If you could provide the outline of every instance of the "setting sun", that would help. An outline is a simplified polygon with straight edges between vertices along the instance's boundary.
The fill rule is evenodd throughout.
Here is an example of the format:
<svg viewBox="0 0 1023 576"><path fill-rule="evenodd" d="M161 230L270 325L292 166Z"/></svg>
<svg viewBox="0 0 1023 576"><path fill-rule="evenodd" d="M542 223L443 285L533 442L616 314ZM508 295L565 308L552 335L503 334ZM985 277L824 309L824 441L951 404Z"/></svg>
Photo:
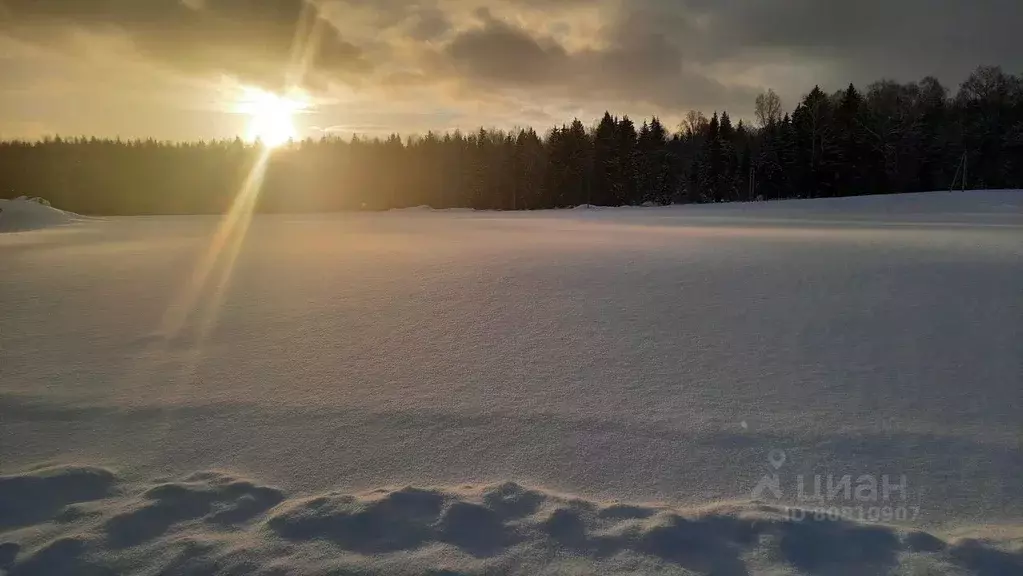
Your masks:
<svg viewBox="0 0 1023 576"><path fill-rule="evenodd" d="M250 117L246 138L251 141L259 141L267 147L276 148L297 137L297 133L294 123L294 116L309 108L309 104L300 96L282 96L256 88L245 88L236 108L237 112L245 114Z"/></svg>

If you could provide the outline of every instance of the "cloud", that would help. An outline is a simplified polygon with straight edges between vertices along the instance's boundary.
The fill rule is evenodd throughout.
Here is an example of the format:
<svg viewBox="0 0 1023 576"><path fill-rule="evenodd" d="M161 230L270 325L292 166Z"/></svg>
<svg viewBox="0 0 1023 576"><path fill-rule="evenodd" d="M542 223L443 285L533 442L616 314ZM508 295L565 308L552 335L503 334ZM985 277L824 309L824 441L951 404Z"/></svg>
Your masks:
<svg viewBox="0 0 1023 576"><path fill-rule="evenodd" d="M438 75L449 74L472 86L493 91L498 90L528 91L538 98L555 98L590 103L599 108L601 99L608 106L619 104L641 104L648 108L670 112L692 107L709 107L735 105L744 100L751 100L755 94L748 86L729 85L701 69L699 62L688 60L682 47L667 34L655 28L646 28L630 15L606 28L588 47L572 50L551 34L534 32L483 9L476 12L478 23L460 31L442 49L440 62L434 73Z"/></svg>
<svg viewBox="0 0 1023 576"><path fill-rule="evenodd" d="M623 10L621 21L630 21L633 35L660 33L668 35L691 57L707 65L744 63L748 66L777 66L790 60L794 66L810 63L823 64L814 83L866 83L886 76L906 82L934 74L947 83L958 83L980 64L997 64L1016 72L1023 68L1023 51L1014 48L1017 23L1023 19L1023 4L1017 0L901 0L895 3L882 0L761 0L749 3L743 0L631 0Z"/></svg>
<svg viewBox="0 0 1023 576"><path fill-rule="evenodd" d="M70 2L55 0L2 0L7 17L0 24L0 30L18 37L39 42L65 41L78 32L121 37L141 56L166 67L192 73L223 73L266 86L277 86L289 81L312 83L365 71L369 66L358 47L342 38L336 29L321 17L316 4L302 0L191 0L187 3L177 0L77 0Z"/></svg>
<svg viewBox="0 0 1023 576"><path fill-rule="evenodd" d="M1011 72L1023 71L1023 52L1015 48L1015 23L1023 20L1023 3L1016 0L902 0L898 2L827 0L491 0L483 10L475 0L0 0L0 34L48 47L64 46L69 58L81 60L71 75L86 76L105 58L105 73L92 75L104 88L133 85L127 75L117 76L118 66L141 62L196 81L229 76L269 88L295 83L326 94L342 93L337 110L380 111L374 126L387 124L386 111L418 107L426 111L443 110L443 129L456 117L469 130L475 125L523 124L567 114L596 118L606 109L637 116L657 113L669 121L690 109L727 110L737 117L750 115L755 94L771 86L782 95L787 108L816 83L833 90L851 81L862 85L885 76L906 82L933 74L953 89L978 64L1000 64ZM18 65L18 91L30 85L35 59ZM320 124L363 125L359 119L341 118ZM404 114L396 114L394 130L404 130Z"/></svg>
<svg viewBox="0 0 1023 576"><path fill-rule="evenodd" d="M451 28L451 23L444 12L436 8L427 8L419 11L415 14L415 21L410 31L412 38L421 41L429 41L440 37L447 33Z"/></svg>
<svg viewBox="0 0 1023 576"><path fill-rule="evenodd" d="M567 74L571 72L571 63L564 48L552 38L543 36L533 36L522 29L493 17L489 10L483 9L477 12L483 24L466 30L459 34L444 48L444 52L456 70L467 78L491 80L518 85L527 85L538 82L547 83L555 79L557 74Z"/></svg>

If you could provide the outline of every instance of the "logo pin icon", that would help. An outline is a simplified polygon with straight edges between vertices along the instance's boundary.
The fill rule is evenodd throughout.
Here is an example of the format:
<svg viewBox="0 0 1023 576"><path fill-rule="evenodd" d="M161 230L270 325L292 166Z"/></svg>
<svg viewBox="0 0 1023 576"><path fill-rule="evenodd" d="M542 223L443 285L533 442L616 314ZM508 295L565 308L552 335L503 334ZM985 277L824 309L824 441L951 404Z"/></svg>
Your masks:
<svg viewBox="0 0 1023 576"><path fill-rule="evenodd" d="M774 469L778 470L783 466L786 460L786 453L782 450L778 449L774 449L769 452L768 457L769 462Z"/></svg>

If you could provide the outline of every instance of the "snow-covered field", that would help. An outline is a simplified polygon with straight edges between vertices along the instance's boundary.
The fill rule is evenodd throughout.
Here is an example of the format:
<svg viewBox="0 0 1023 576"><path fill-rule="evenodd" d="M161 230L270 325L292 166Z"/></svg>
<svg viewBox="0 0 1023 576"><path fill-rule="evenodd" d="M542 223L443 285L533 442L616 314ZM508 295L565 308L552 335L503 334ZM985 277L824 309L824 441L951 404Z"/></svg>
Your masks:
<svg viewBox="0 0 1023 576"><path fill-rule="evenodd" d="M217 217L53 218L56 227L0 235L0 474L0 574L515 574L616 572L682 574L1022 574L1023 557L1023 192L997 191L688 207L596 209L522 213L403 211L380 214L258 216L223 234ZM19 225L9 202L0 205L0 231L45 227Z"/></svg>

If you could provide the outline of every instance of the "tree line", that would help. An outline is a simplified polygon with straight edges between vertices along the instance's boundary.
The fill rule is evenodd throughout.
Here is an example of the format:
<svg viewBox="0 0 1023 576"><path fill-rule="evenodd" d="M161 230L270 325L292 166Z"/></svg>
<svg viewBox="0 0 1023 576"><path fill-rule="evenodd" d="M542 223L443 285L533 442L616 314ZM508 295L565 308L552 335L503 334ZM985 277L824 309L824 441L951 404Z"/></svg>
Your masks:
<svg viewBox="0 0 1023 576"><path fill-rule="evenodd" d="M426 205L436 208L461 207L506 210L555 208L589 204L607 206L809 198L947 189L965 179L970 188L1023 188L1023 75L1013 76L996 67L979 67L964 81L954 95L933 76L905 84L882 79L861 90L852 85L829 95L816 86L787 114L773 90L756 98L754 123L734 122L726 110L709 116L692 110L677 129L669 130L657 117L640 122L606 113L595 125L586 126L578 119L540 134L530 128L515 131L487 130L380 139L326 137L295 142L273 152L267 161L257 209L264 211L378 210ZM9 141L0 143L0 197L37 196L49 199L55 206L82 213L110 215L216 213L225 211L262 155L261 146L236 140L182 143L54 137L35 142Z"/></svg>

